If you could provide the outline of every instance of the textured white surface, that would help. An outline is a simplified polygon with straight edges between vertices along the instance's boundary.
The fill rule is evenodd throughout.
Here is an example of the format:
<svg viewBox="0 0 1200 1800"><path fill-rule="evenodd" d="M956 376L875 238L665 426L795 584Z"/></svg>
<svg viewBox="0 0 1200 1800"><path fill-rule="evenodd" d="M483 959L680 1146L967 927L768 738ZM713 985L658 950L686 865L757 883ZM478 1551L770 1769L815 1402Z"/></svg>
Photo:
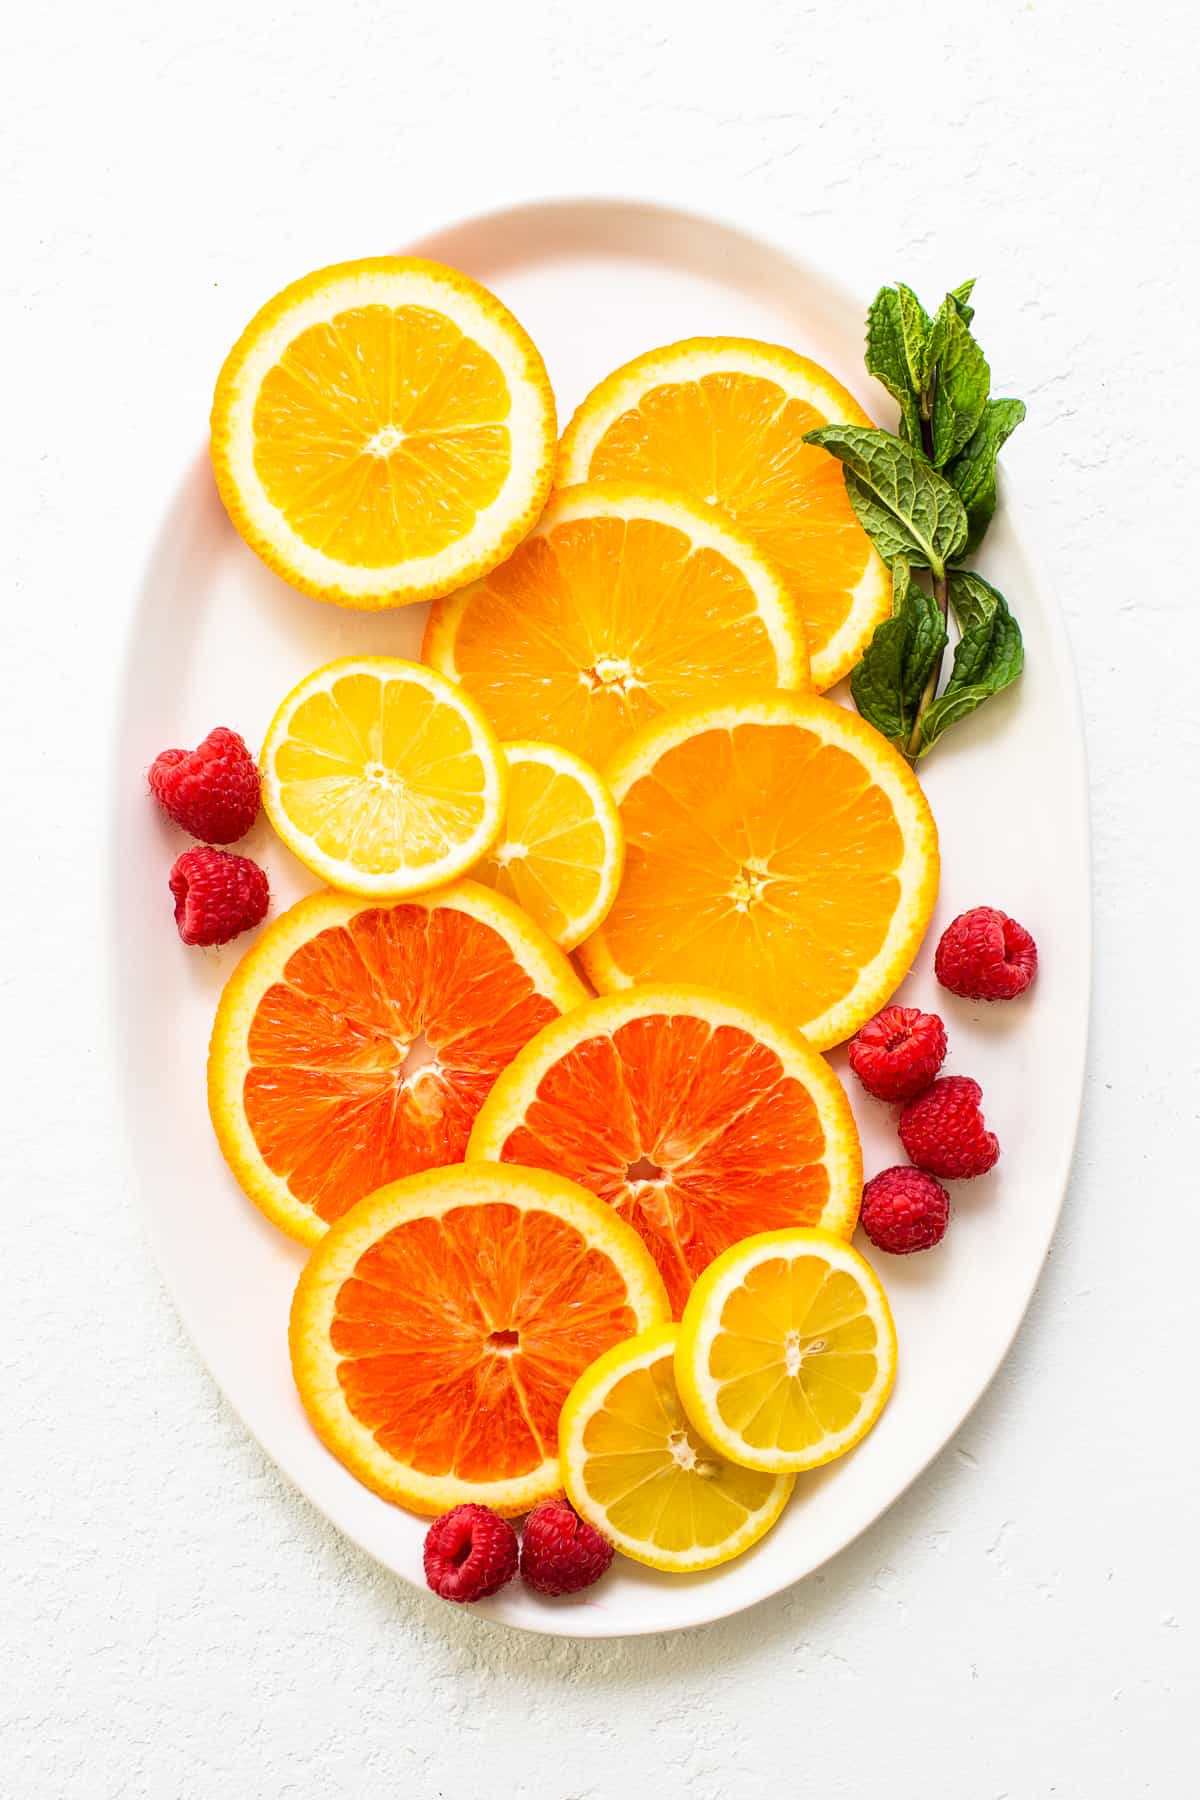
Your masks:
<svg viewBox="0 0 1200 1800"><path fill-rule="evenodd" d="M569 8L212 3L188 12L133 2L23 16L8 32L3 163L5 371L4 991L6 1124L0 1310L4 1562L3 1791L24 1800L392 1794L563 1800L674 1794L742 1800L779 1790L826 1800L1130 1800L1188 1793L1197 1659L1194 1209L1199 1069L1194 921L1197 616L1188 561L1194 518L1190 414L1200 374L1195 331L1196 28L1187 3L842 5L610 5L584 17ZM214 367L255 304L301 268L399 242L447 217L547 189L647 192L736 214L740 199L861 291L898 274L930 289L977 273L997 388L1026 396L1032 416L1007 452L1054 551L1089 717L1096 857L1097 987L1088 1104L1065 1221L1013 1356L953 1447L877 1527L811 1582L737 1620L680 1638L582 1646L496 1633L379 1575L284 1487L226 1411L181 1335L146 1254L116 1132L95 944L109 716L124 619L150 532L201 433Z"/></svg>

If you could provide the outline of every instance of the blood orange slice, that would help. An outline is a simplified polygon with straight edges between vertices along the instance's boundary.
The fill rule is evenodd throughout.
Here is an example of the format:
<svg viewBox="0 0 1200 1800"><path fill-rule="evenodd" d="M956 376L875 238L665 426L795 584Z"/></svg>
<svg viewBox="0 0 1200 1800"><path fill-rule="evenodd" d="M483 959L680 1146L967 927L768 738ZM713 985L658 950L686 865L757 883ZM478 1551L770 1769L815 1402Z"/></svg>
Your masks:
<svg viewBox="0 0 1200 1800"><path fill-rule="evenodd" d="M246 1193L277 1225L309 1244L358 1199L400 1176L462 1160L472 1121L498 1074L538 1030L586 997L566 958L511 901L474 883L463 883L403 902L384 904L327 892L311 895L275 921L250 950L230 979L217 1010L209 1059L209 1108L223 1153Z"/></svg>
<svg viewBox="0 0 1200 1800"><path fill-rule="evenodd" d="M571 1182L543 1171L476 1166L434 1170L387 1186L350 1209L318 1246L300 1278L292 1308L290 1338L294 1376L306 1409L322 1441L367 1487L416 1511L432 1515L463 1501L478 1501L506 1514L523 1512L561 1489L556 1433L562 1404L582 1371L604 1350L666 1318L666 1297L653 1263L637 1235L608 1208Z"/></svg>
<svg viewBox="0 0 1200 1800"><path fill-rule="evenodd" d="M604 1199L635 1227L656 1259L677 1317L696 1277L719 1253L746 1236L786 1226L818 1225L848 1238L854 1230L861 1191L861 1158L856 1128L845 1094L832 1070L802 1037L759 1012L698 987L640 988L589 1002L540 1031L497 1082L474 1123L467 1158L557 1169Z"/></svg>

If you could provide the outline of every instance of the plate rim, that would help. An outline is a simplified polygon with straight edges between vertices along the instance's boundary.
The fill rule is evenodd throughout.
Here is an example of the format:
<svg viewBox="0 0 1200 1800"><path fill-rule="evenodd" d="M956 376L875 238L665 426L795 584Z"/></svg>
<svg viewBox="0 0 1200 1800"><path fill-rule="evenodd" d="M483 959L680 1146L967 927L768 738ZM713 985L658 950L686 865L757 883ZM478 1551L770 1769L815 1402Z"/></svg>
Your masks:
<svg viewBox="0 0 1200 1800"><path fill-rule="evenodd" d="M1054 562L1023 501L1024 486L1001 470L998 485L1002 502L1015 501L1023 523L1017 542L1034 575L1041 612L1058 670L1067 676L1061 701L1069 713L1070 770L1062 770L1063 785L1073 788L1083 886L1082 1003L1074 1010L1074 1077L1061 1102L1070 1130L1063 1133L1060 1163L1045 1185L1057 1195L1012 1322L989 1372L966 1408L886 1499L843 1540L798 1574L781 1582L772 1578L727 1606L720 1603L721 1582L704 1583L716 1602L700 1615L681 1620L612 1621L600 1613L573 1613L547 1608L545 1619L511 1618L483 1603L470 1609L476 1618L505 1629L577 1640L628 1638L689 1630L746 1612L814 1575L864 1536L936 1461L979 1406L1007 1360L1027 1313L1061 1218L1076 1151L1085 1092L1094 985L1094 883L1088 754L1079 673L1056 583L1049 578ZM742 240L790 265L827 292L837 305L865 317L865 302L842 280L791 247L777 209L765 221L759 208L749 219L651 194L549 191L419 224L403 254L425 254L428 241L539 214L593 212L656 214ZM162 1227L134 1150L136 1114L123 1045L126 1007L115 954L106 957L103 988L104 1037L121 1096L116 1109L123 1156L156 1268L196 1356L241 1426L283 1478L329 1525L387 1573L421 1596L421 1586L378 1556L264 1441L208 1358L189 1303L175 1282ZM108 828L104 898L105 943L112 945L120 940L120 796L129 776L123 719L137 657L136 628L170 519L186 502L196 470L207 458L206 440L185 464L156 520L127 617L115 673L105 815ZM864 383L884 394L868 375Z"/></svg>

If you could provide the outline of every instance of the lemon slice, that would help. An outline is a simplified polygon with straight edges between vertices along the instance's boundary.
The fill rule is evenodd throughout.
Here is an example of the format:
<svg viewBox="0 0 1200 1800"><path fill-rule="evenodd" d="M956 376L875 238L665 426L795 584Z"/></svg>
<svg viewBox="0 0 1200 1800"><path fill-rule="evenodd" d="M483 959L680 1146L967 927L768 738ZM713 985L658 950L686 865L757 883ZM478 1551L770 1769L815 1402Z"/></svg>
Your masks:
<svg viewBox="0 0 1200 1800"><path fill-rule="evenodd" d="M475 879L516 900L540 928L565 951L573 948L599 926L615 898L624 866L624 842L617 810L610 791L594 769L577 756L554 745L530 741L503 745L510 778L505 827L499 839L473 873Z"/></svg>
<svg viewBox="0 0 1200 1800"><path fill-rule="evenodd" d="M270 726L261 756L264 806L278 834L303 863L336 889L376 897L397 897L448 883L478 860L500 836L509 780L501 748L480 710L462 690L425 666L383 657L359 657L331 663L306 678L284 700Z"/></svg>
<svg viewBox="0 0 1200 1800"><path fill-rule="evenodd" d="M628 1557L663 1571L689 1573L731 1560L759 1540L777 1519L792 1490L792 1476L762 1474L733 1464L708 1445L687 1422L676 1386L674 1364L678 1327L660 1324L602 1354L579 1378L561 1410L559 1440L563 1484L575 1509Z"/></svg>
<svg viewBox="0 0 1200 1800"><path fill-rule="evenodd" d="M745 1239L713 1262L693 1287L679 1329L674 1371L689 1421L723 1454L748 1469L778 1473L809 1470L836 1458L858 1443L879 1417L893 1385L897 1359L895 1330L886 1296L874 1271L850 1245L820 1229L789 1229Z"/></svg>

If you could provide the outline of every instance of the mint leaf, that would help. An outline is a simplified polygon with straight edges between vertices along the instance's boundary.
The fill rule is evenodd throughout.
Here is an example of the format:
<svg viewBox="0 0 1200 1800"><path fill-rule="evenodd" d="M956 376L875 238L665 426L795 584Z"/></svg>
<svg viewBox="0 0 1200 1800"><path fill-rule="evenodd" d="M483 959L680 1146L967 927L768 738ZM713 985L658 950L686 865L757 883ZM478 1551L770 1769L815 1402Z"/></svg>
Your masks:
<svg viewBox="0 0 1200 1800"><path fill-rule="evenodd" d="M881 733L905 748L911 734L926 683L948 642L946 628L937 603L912 577L907 560L899 556L893 564L893 615L878 626L862 658L851 673L851 690L858 712Z"/></svg>
<svg viewBox="0 0 1200 1800"><path fill-rule="evenodd" d="M906 360L912 387L918 396L923 397L928 383L930 360L931 321L914 292L904 284L898 283L896 289Z"/></svg>
<svg viewBox="0 0 1200 1800"><path fill-rule="evenodd" d="M900 555L941 575L947 562L959 553L967 534L967 516L956 491L912 446L893 434L867 427L831 423L807 433L804 441L822 447L840 459L846 471L846 490L856 514L884 560L892 562Z"/></svg>
<svg viewBox="0 0 1200 1800"><path fill-rule="evenodd" d="M920 448L922 443L918 394L913 387L907 358L899 297L895 289L884 286L876 296L867 314L866 367L887 389L900 406L902 435L911 444Z"/></svg>
<svg viewBox="0 0 1200 1800"><path fill-rule="evenodd" d="M931 425L932 461L939 470L970 440L982 417L990 389L990 368L962 316L954 296L947 294L934 323L930 345L931 366L935 380Z"/></svg>
<svg viewBox="0 0 1200 1800"><path fill-rule="evenodd" d="M999 450L1026 415L1025 403L1014 399L989 399L973 434L944 470L962 500L968 517L968 533L962 553L971 553L979 546L994 513L996 502L996 463Z"/></svg>
<svg viewBox="0 0 1200 1800"><path fill-rule="evenodd" d="M968 304L975 285L975 278L971 278L951 291L950 297L955 301L960 315L964 323L969 326L973 320L975 309Z"/></svg>
<svg viewBox="0 0 1200 1800"><path fill-rule="evenodd" d="M1001 593L974 572L955 570L948 575L948 596L962 635L955 652L951 676L943 693L929 705L922 719L918 757L923 756L949 728L1016 680L1023 668L1023 645L1020 630Z"/></svg>

